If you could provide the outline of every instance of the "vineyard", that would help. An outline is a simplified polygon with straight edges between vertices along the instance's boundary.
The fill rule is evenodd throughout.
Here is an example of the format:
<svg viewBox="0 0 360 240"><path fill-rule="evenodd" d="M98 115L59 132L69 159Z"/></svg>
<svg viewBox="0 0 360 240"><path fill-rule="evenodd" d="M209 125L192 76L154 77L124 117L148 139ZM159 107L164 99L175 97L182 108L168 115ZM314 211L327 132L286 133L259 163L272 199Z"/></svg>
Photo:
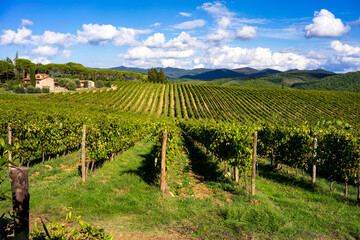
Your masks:
<svg viewBox="0 0 360 240"><path fill-rule="evenodd" d="M47 164L62 156L77 154L83 143L86 148L86 178L90 180L107 164L140 142L149 141L153 143L153 152L146 167L146 179L153 177L152 184L158 185L158 175L161 167L163 131L167 133L166 158L166 167L170 174L167 178L168 184L167 192L181 196L183 187L173 179L178 179L177 174L170 171L179 168L180 160L185 153L190 154L191 144L209 158L226 177L227 184L236 189L229 192L248 196L248 178L251 174L251 194L255 194L256 159L261 158L265 166L269 161L272 173L281 174L282 169L296 172L296 178L306 179L306 174L311 174L311 184L316 185L317 175L330 181L330 192L334 191L334 182L344 185L344 196L360 203L360 138L359 133L360 95L355 93L342 93L278 89L260 89L179 84L159 84L131 81L123 81L116 84L116 89L50 94L34 96L0 95L0 138L5 139L11 136L10 158L18 165L27 165L30 169L38 164ZM183 178L188 178L189 174L183 173L190 165L186 161L180 171ZM349 236L356 238L360 235L360 229L353 229ZM357 195L348 196L349 186L353 189L357 188ZM86 137L82 140L82 129L86 129ZM279 238L292 237L286 233ZM265 237L272 233L268 228ZM239 226L236 231L246 230ZM300 168L302 176L297 172Z"/></svg>
<svg viewBox="0 0 360 240"><path fill-rule="evenodd" d="M306 121L313 124L322 120L341 120L354 125L359 125L360 105L360 95L355 93L348 93L275 89L261 89L230 87L225 87L179 84L154 84L142 82L134 82L129 81L119 83L116 90L85 92L80 92L69 94L50 94L44 98L54 101L70 102L84 104L94 104L132 112L148 113L179 118L206 118L220 120L233 120L241 123L261 121L272 122L285 122L302 123Z"/></svg>

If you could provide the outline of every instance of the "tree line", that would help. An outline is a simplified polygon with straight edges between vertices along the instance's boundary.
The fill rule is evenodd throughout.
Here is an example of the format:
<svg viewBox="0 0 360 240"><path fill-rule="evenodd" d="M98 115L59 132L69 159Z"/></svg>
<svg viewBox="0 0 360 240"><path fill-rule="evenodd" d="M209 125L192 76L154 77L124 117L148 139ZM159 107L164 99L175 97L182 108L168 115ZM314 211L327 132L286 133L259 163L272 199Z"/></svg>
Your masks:
<svg viewBox="0 0 360 240"><path fill-rule="evenodd" d="M0 79L1 83L11 80L19 80L30 75L38 73L43 73L51 75L56 75L60 76L64 78L77 78L81 80L90 80L94 81L101 80L105 81L128 80L144 80L147 78L143 75L138 73L132 72L115 70L105 69L97 69L84 67L82 64L71 62L64 64L58 64L54 63L46 64L42 64L40 63L36 64L27 59L15 58L13 62L8 56L5 60L0 60Z"/></svg>

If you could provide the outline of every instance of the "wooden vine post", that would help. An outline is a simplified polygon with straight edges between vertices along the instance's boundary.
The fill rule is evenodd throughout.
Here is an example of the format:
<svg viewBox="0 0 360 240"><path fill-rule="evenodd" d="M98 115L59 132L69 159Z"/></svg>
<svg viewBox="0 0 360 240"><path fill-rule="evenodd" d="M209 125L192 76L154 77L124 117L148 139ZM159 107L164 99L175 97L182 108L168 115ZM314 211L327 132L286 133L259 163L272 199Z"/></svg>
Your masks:
<svg viewBox="0 0 360 240"><path fill-rule="evenodd" d="M12 134L11 123L8 123L8 144L11 145L12 145ZM8 154L8 156L9 162L12 162L12 155L11 150ZM10 164L11 163L9 163L9 167L11 167Z"/></svg>
<svg viewBox="0 0 360 240"><path fill-rule="evenodd" d="M161 162L161 174L160 185L160 189L162 193L165 193L166 189L166 147L167 135L167 131L165 131L163 132L162 143Z"/></svg>
<svg viewBox="0 0 360 240"><path fill-rule="evenodd" d="M82 145L81 143L82 149L81 161L82 165L82 181L85 182L86 178L86 168L85 164L86 156L85 151L86 151L85 147L86 133L86 126L84 123L82 133L83 133L82 136Z"/></svg>
<svg viewBox="0 0 360 240"><path fill-rule="evenodd" d="M257 148L257 131L255 131L254 135L253 152L252 167L251 184L251 195L255 195L255 185L256 169L256 164Z"/></svg>
<svg viewBox="0 0 360 240"><path fill-rule="evenodd" d="M9 174L11 181L12 194L13 206L13 212L15 215L15 239L28 239L27 237L29 233L29 205L30 195L28 189L28 167L22 167L15 168L11 167L9 170Z"/></svg>
<svg viewBox="0 0 360 240"><path fill-rule="evenodd" d="M313 162L312 177L312 183L315 183L316 181L316 163L317 151L316 153L317 149L317 145L318 139L316 131L314 134L314 149Z"/></svg>

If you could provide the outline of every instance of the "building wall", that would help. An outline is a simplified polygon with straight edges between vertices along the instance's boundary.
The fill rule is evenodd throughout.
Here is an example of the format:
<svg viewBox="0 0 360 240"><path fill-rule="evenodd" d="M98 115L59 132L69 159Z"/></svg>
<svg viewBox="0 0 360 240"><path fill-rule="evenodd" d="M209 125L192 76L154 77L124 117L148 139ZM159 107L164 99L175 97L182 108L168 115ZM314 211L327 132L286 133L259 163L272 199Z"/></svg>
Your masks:
<svg viewBox="0 0 360 240"><path fill-rule="evenodd" d="M47 87L51 90L49 91L53 91L55 90L55 86L54 79L49 77L49 78L44 79L40 80L36 80L36 87L43 88L43 87Z"/></svg>

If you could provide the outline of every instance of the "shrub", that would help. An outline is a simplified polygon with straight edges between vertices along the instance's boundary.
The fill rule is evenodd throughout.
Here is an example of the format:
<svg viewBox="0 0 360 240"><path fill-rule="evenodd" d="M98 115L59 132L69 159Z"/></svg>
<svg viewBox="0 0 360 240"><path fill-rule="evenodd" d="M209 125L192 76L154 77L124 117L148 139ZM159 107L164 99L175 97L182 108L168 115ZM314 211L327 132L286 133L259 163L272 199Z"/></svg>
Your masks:
<svg viewBox="0 0 360 240"><path fill-rule="evenodd" d="M16 82L12 81L7 81L4 85L4 87L6 91L13 90L14 88L14 83Z"/></svg>
<svg viewBox="0 0 360 240"><path fill-rule="evenodd" d="M42 90L42 93L49 93L50 91L50 89L46 87L42 88L41 92Z"/></svg>
<svg viewBox="0 0 360 240"><path fill-rule="evenodd" d="M81 87L81 83L80 80L75 80L76 87L79 88Z"/></svg>
<svg viewBox="0 0 360 240"><path fill-rule="evenodd" d="M66 88L69 90L73 91L76 90L76 86L75 82L71 81L68 81L67 85L66 83Z"/></svg>
<svg viewBox="0 0 360 240"><path fill-rule="evenodd" d="M35 87L31 86L27 86L26 91L28 93L35 93Z"/></svg>
<svg viewBox="0 0 360 240"><path fill-rule="evenodd" d="M42 91L42 89L38 87L36 87L34 92L37 93L41 93Z"/></svg>
<svg viewBox="0 0 360 240"><path fill-rule="evenodd" d="M84 81L84 85L83 86L84 88L88 88L89 86L89 82L88 81Z"/></svg>
<svg viewBox="0 0 360 240"><path fill-rule="evenodd" d="M111 87L111 81L107 81L106 83L105 81L105 85L104 83L105 87Z"/></svg>
<svg viewBox="0 0 360 240"><path fill-rule="evenodd" d="M64 79L60 79L59 82L59 86L62 87L66 87L66 86L69 81L70 80Z"/></svg>
<svg viewBox="0 0 360 240"><path fill-rule="evenodd" d="M95 87L98 88L102 88L104 85L103 81L100 80L95 82Z"/></svg>
<svg viewBox="0 0 360 240"><path fill-rule="evenodd" d="M25 93L25 88L23 86L19 85L20 86L16 86L14 89L14 92L17 93Z"/></svg>

